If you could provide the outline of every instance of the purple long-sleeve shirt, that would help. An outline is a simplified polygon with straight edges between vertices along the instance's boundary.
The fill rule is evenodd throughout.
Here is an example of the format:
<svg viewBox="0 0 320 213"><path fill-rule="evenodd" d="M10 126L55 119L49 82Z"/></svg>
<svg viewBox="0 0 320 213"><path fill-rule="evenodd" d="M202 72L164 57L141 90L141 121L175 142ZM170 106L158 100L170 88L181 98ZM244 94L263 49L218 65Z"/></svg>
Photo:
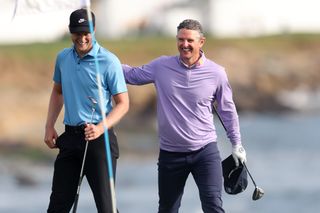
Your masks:
<svg viewBox="0 0 320 213"><path fill-rule="evenodd" d="M238 114L232 96L232 91L224 68L205 57L204 52L196 65L192 67L188 67L180 61L179 56L162 56L141 67L131 67L127 65L122 65L127 84L140 85L154 83L157 93L157 105L158 135L161 149L174 152L185 152L197 150L209 143L217 141L217 136L213 121L212 108L213 101L217 101L218 105L218 110L227 129L227 135L233 145L241 143Z"/></svg>

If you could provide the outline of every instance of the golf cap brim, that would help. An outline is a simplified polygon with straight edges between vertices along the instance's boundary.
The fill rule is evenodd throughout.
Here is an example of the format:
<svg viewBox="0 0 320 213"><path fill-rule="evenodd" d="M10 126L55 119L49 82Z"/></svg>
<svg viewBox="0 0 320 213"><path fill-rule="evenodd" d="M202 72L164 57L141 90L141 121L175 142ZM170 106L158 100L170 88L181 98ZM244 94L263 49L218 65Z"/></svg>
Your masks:
<svg viewBox="0 0 320 213"><path fill-rule="evenodd" d="M81 27L73 27L75 28L69 27L70 33L82 33L82 32L86 33L90 33L90 31L89 26L85 26Z"/></svg>
<svg viewBox="0 0 320 213"><path fill-rule="evenodd" d="M242 164L241 164L237 167L234 160L232 155L231 155L226 158L226 159L222 161L222 165L224 182L224 188L226 193L229 194L237 194L243 192L247 187L248 183L247 176L247 172Z"/></svg>

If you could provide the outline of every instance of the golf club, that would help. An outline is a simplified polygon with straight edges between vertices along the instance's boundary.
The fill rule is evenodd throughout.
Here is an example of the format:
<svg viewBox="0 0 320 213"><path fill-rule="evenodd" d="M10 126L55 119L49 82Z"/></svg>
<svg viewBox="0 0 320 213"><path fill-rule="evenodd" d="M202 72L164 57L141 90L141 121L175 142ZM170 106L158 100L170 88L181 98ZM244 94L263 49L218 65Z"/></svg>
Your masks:
<svg viewBox="0 0 320 213"><path fill-rule="evenodd" d="M243 163L244 167L248 173L255 187L255 189L252 196L252 200L257 200L261 198L264 194L264 190L263 189L258 187L255 182L245 163ZM214 105L212 105L213 107L213 112L216 113L216 114L222 125L225 131L227 131L227 130L217 110Z"/></svg>
<svg viewBox="0 0 320 213"><path fill-rule="evenodd" d="M257 200L261 198L264 194L264 190L263 189L258 187L255 182L245 163L243 163L243 164L249 175L251 180L252 180L253 184L254 184L255 188L254 192L252 196L252 200Z"/></svg>
<svg viewBox="0 0 320 213"><path fill-rule="evenodd" d="M83 177L83 171L86 157L88 145L88 140L86 140L86 142L82 164L80 174L78 185L77 192L76 194L72 212L75 213L76 213L77 209L78 201L79 199L80 189ZM97 102L94 98L90 97L87 98L91 101L92 105L92 108L91 106L92 111L90 123L91 124L93 120L93 116L95 111L95 106L97 103Z"/></svg>

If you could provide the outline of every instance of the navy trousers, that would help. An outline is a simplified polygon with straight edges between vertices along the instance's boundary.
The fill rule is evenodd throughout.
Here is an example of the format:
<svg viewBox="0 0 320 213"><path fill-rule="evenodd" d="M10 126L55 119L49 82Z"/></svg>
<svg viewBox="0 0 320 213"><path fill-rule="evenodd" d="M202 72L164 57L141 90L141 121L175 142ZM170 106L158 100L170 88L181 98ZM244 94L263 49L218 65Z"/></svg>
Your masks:
<svg viewBox="0 0 320 213"><path fill-rule="evenodd" d="M191 173L199 190L199 192L203 213L224 213L222 206L221 191L222 193L222 174L221 159L217 144L218 143L213 142L196 151L184 153L176 152L171 152L160 150L158 162L158 179L159 201L159 213L177 213L181 204L181 201L184 190L185 184L189 174Z"/></svg>
<svg viewBox="0 0 320 213"><path fill-rule="evenodd" d="M66 127L66 131L58 138L56 142L59 149L59 152L55 161L51 197L47 213L67 213L71 210L75 197L77 189L82 162L86 142L84 138L84 134L83 130L79 130ZM88 143L87 155L84 167L84 175L87 179L93 194L97 209L99 213L112 213L111 198L108 169L107 168L105 149L104 135L101 135L100 137ZM112 158L113 174L115 179L117 157L119 157L119 151L116 137L113 131L109 129L109 140L111 148Z"/></svg>

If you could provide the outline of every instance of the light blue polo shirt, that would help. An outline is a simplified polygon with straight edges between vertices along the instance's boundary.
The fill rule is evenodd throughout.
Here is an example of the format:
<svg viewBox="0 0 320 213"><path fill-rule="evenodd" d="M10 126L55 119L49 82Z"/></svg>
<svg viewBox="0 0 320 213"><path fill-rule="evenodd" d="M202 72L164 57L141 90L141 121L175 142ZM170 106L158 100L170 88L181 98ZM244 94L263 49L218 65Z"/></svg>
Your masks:
<svg viewBox="0 0 320 213"><path fill-rule="evenodd" d="M88 97L92 97L99 103L95 105L95 111L93 119L93 123L99 123L102 119L100 104L99 93L97 79L97 74L94 55L97 54L101 81L103 92L102 92L105 105L105 112L108 114L112 109L112 96L120 93L127 92L127 89L122 70L121 64L119 60L114 54L102 47L96 42L94 42L92 50L82 58L79 57L74 47L64 49L57 56L54 74L53 78L54 82L62 85L62 91L64 99L65 114L64 115L64 124L75 126L90 122L91 118L93 104Z"/></svg>

